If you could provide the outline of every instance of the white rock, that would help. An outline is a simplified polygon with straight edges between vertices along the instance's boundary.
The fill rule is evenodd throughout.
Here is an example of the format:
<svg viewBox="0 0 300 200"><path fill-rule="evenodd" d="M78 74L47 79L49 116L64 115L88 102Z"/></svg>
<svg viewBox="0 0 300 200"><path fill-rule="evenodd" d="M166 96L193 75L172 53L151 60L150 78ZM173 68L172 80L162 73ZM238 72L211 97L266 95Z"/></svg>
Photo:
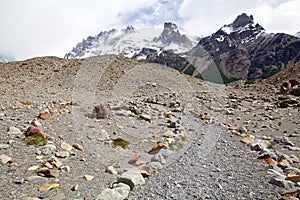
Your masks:
<svg viewBox="0 0 300 200"><path fill-rule="evenodd" d="M15 127L10 127L8 133L8 134L12 135L16 135L21 134L21 130Z"/></svg>
<svg viewBox="0 0 300 200"><path fill-rule="evenodd" d="M40 168L40 166L38 165L34 165L36 166L32 166L27 169L27 170L32 171L34 171Z"/></svg>
<svg viewBox="0 0 300 200"><path fill-rule="evenodd" d="M12 160L10 157L3 154L1 154L0 157L0 162L4 164L5 164L11 160Z"/></svg>
<svg viewBox="0 0 300 200"><path fill-rule="evenodd" d="M151 121L152 118L151 115L148 115L143 113L143 114L140 115L141 118L147 121Z"/></svg>
<svg viewBox="0 0 300 200"><path fill-rule="evenodd" d="M266 149L267 149L270 144L270 142L257 139L258 140L255 140L247 145L250 146L251 150L260 151Z"/></svg>
<svg viewBox="0 0 300 200"><path fill-rule="evenodd" d="M84 178L87 182L88 180L88 182L93 180L94 178L94 176L89 175L85 175Z"/></svg>
<svg viewBox="0 0 300 200"><path fill-rule="evenodd" d="M129 194L130 189L129 185L128 188L124 187L119 187L111 189L105 189L97 198L97 200L123 200L127 198Z"/></svg>
<svg viewBox="0 0 300 200"><path fill-rule="evenodd" d="M38 127L38 128L42 128L42 124L37 120L33 120L31 123L32 125Z"/></svg>
<svg viewBox="0 0 300 200"><path fill-rule="evenodd" d="M114 168L113 166L109 166L107 167L105 172L112 174L118 174L118 173Z"/></svg>
<svg viewBox="0 0 300 200"><path fill-rule="evenodd" d="M71 151L73 147L71 147L73 146L65 142L61 142L61 148L67 151Z"/></svg>
<svg viewBox="0 0 300 200"><path fill-rule="evenodd" d="M61 152L56 152L55 155L56 157L61 158L66 158L70 156L70 153L67 151L59 151Z"/></svg>
<svg viewBox="0 0 300 200"><path fill-rule="evenodd" d="M145 180L141 174L138 170L131 170L126 172L125 172L119 177L117 179L118 182L124 183L130 186L130 188L132 191L134 187L137 187L145 184Z"/></svg>
<svg viewBox="0 0 300 200"><path fill-rule="evenodd" d="M9 144L0 144L0 149L5 149L9 148Z"/></svg>

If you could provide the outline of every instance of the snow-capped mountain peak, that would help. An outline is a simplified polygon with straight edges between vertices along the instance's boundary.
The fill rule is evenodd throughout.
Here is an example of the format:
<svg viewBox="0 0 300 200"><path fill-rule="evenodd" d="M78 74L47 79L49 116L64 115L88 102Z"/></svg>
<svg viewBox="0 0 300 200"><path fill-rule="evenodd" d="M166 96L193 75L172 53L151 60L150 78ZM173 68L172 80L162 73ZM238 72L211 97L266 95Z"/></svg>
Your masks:
<svg viewBox="0 0 300 200"><path fill-rule="evenodd" d="M255 30L258 34L259 33L263 31L265 29L258 24L254 25L254 20L252 15L248 16L247 14L243 13L237 17L234 21L234 22L228 25L224 25L219 31L220 34L225 34L229 35L232 33L238 32L239 33L246 31L257 29Z"/></svg>
<svg viewBox="0 0 300 200"><path fill-rule="evenodd" d="M90 36L86 39L85 39L75 47L70 52L65 55L65 58L83 58L91 56L109 54L113 54L122 55L130 58L136 55L145 48L153 49L159 51L163 49L168 50L172 49L174 52L179 53L187 51L197 44L197 37L191 37L181 33L180 27L173 23L169 22L164 24L164 29L155 28L137 29L130 25L125 29L113 29L109 31L104 31L95 36Z"/></svg>
<svg viewBox="0 0 300 200"><path fill-rule="evenodd" d="M295 36L299 38L300 38L300 31L296 33Z"/></svg>

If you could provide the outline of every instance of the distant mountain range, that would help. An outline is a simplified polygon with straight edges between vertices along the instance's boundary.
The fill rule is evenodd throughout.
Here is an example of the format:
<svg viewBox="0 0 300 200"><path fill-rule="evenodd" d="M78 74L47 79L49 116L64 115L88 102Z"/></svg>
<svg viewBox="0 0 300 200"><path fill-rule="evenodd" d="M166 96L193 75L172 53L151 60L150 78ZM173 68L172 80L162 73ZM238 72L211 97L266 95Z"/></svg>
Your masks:
<svg viewBox="0 0 300 200"><path fill-rule="evenodd" d="M5 63L15 61L15 58L11 56L7 56L3 55L0 54L0 62Z"/></svg>
<svg viewBox="0 0 300 200"><path fill-rule="evenodd" d="M132 58L133 57L137 59L144 60L146 55L140 53L144 48L148 48L156 51L167 50L171 50L175 52L175 53L179 53L187 51L197 44L198 37L186 35L183 30L179 28L176 24L172 23L165 23L163 29L158 28L136 29L130 25L126 29L116 30L118 29L113 29L109 31L104 31L95 36L89 36L88 38L77 44L77 46L72 49L72 51L66 54L65 58L69 59L74 58L82 58L99 55L112 54L122 55L128 57Z"/></svg>
<svg viewBox="0 0 300 200"><path fill-rule="evenodd" d="M240 15L231 23L222 27L212 35L202 38L195 36L191 36L178 27L176 24L169 22L164 24L164 29L151 28L147 29L135 29L131 26L121 30L114 29L102 32L95 36L90 36L81 42L70 52L64 56L69 59L76 58L83 58L91 56L109 54L116 54L149 62L159 63L178 70L184 73L215 82L230 82L239 79L247 79L254 80L266 78L278 72L287 66L296 63L300 60L300 38L291 35L280 33L267 33L263 27L258 24L254 24L253 16L249 16L244 13ZM220 81L212 78L214 73L220 73L222 80Z"/></svg>

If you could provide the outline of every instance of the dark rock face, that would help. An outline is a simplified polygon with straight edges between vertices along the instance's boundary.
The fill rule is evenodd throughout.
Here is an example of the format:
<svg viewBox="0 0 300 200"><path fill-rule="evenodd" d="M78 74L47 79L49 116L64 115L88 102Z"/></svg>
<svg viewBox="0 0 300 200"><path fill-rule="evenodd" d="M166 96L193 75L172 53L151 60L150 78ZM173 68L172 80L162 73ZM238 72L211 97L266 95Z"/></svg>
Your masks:
<svg viewBox="0 0 300 200"><path fill-rule="evenodd" d="M244 27L249 24L253 24L254 23L253 21L253 17L252 15L248 16L247 14L243 13L242 14L238 16L232 24L233 27L236 28L240 27Z"/></svg>
<svg viewBox="0 0 300 200"><path fill-rule="evenodd" d="M210 36L201 39L196 47L192 49L189 53L192 56L197 56L201 57L203 53L203 49L208 52L219 68L225 76L233 78L252 79L259 79L266 78L276 73L290 64L296 63L300 57L300 39L293 36L281 33L275 34L271 34L265 33L264 28L259 25L253 23L253 16L248 16L243 13L231 24L224 26L215 33Z"/></svg>
<svg viewBox="0 0 300 200"><path fill-rule="evenodd" d="M160 41L164 44L170 45L168 44L174 43L185 46L185 47L192 48L193 46L193 45L189 38L185 35L180 33L178 29L179 27L175 24L170 22L166 22L164 25L164 29L160 36L158 38L154 38L154 42L156 42Z"/></svg>

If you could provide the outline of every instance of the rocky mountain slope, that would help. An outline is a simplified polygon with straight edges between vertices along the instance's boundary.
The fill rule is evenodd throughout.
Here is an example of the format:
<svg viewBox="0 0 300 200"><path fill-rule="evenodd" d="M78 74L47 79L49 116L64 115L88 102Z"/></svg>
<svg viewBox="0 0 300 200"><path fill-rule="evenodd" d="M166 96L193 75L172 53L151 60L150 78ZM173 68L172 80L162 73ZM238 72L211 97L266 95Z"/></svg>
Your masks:
<svg viewBox="0 0 300 200"><path fill-rule="evenodd" d="M266 78L280 71L290 64L292 65L300 60L300 39L293 36L281 33L274 34L272 33L266 33L263 27L258 24L254 24L253 16L249 16L244 13L237 17L235 21L229 25L225 25L215 33L210 36L201 39L196 47L189 52L189 55L193 57L202 57L203 51L207 51L223 74L226 77L230 79L249 79L253 80Z"/></svg>
<svg viewBox="0 0 300 200"><path fill-rule="evenodd" d="M300 31L296 33L295 36L299 38L300 38Z"/></svg>
<svg viewBox="0 0 300 200"><path fill-rule="evenodd" d="M156 28L136 29L129 25L126 29L116 30L118 29L113 29L109 31L104 31L93 37L91 36L79 43L73 49L73 50L65 55L65 58L69 59L74 58L83 58L98 55L104 55L109 54L122 55L130 58L134 57L141 60L145 60L146 56L139 52L144 48L149 48L157 52L170 49L176 53L184 52L190 49L195 46L198 38L196 37L191 37L187 35L175 24L170 22L164 24L164 29Z"/></svg>
<svg viewBox="0 0 300 200"><path fill-rule="evenodd" d="M39 200L102 199L247 199L285 199L299 196L300 169L299 160L300 145L299 120L300 97L278 93L281 84L258 82L254 84L243 81L238 81L227 86L203 81L163 66L114 55L107 55L82 59L61 59L54 57L42 57L19 62L0 64L0 171L0 196L5 199Z"/></svg>

